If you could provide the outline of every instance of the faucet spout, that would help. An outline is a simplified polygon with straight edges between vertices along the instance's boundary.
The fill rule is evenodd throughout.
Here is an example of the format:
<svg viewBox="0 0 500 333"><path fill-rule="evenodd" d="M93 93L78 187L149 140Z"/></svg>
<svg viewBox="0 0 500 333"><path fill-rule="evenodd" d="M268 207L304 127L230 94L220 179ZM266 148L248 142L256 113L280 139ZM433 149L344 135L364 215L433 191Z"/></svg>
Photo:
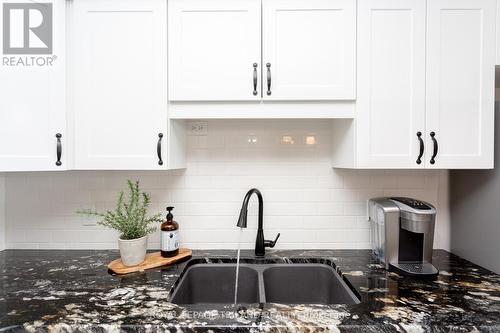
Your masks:
<svg viewBox="0 0 500 333"><path fill-rule="evenodd" d="M263 217L263 198L261 192L257 189L253 188L247 192L243 201L243 202L238 221L237 226L241 228L246 228L247 226L247 220L248 206L250 199L253 194L256 194L258 198L259 206L259 216L258 221L259 229L262 229L263 221L262 223Z"/></svg>
<svg viewBox="0 0 500 333"><path fill-rule="evenodd" d="M247 226L248 204L250 199L253 194L257 194L259 206L258 223L258 227L255 246L255 255L261 257L265 255L265 247L274 247L279 236L279 233L275 241L267 241L264 239L263 224L263 198L261 192L257 189L253 188L247 192L244 199L237 224L238 227L242 228L246 228Z"/></svg>
<svg viewBox="0 0 500 333"><path fill-rule="evenodd" d="M247 215L248 211L247 210L242 208L240 212L239 218L238 220L237 227L242 228L247 228Z"/></svg>

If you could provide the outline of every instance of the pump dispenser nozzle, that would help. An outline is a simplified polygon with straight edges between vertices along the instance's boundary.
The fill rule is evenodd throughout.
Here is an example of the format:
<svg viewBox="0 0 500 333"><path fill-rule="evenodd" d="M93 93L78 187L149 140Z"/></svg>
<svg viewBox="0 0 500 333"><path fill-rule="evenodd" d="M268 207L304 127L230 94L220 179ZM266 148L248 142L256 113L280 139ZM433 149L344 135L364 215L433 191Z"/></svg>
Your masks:
<svg viewBox="0 0 500 333"><path fill-rule="evenodd" d="M166 209L168 212L167 217L166 215L167 221L172 221L173 219L173 215L171 211L176 207L169 206L169 207L166 208Z"/></svg>

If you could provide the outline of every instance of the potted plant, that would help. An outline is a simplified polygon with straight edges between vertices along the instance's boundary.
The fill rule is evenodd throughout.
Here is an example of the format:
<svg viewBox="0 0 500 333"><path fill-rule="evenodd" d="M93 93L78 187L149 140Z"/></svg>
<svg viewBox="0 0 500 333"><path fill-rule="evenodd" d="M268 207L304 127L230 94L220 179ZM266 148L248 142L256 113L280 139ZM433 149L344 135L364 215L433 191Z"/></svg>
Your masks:
<svg viewBox="0 0 500 333"><path fill-rule="evenodd" d="M159 214L148 217L147 212L150 202L150 196L146 193L140 191L138 181L134 182L127 180L129 192L126 203L123 190L119 193L117 205L115 211L106 211L105 213L88 210L79 211L78 213L89 216L94 216L101 219L98 224L118 231L120 234L118 241L122 263L126 266L132 266L140 264L144 261L146 256L148 235L156 230L156 225L162 221Z"/></svg>

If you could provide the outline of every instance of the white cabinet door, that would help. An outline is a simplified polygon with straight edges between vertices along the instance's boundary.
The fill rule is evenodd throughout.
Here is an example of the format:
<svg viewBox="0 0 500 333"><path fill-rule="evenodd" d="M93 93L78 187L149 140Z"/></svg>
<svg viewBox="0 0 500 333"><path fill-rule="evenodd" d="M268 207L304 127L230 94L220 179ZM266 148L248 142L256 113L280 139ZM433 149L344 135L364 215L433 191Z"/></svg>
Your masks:
<svg viewBox="0 0 500 333"><path fill-rule="evenodd" d="M75 61L72 65L75 70L73 81L74 85L75 169L157 169L166 168L166 163L159 164L157 153L157 143L159 139L159 132L163 134L162 143L164 148L166 144L167 113L166 106L167 13L166 0L79 0L74 2L74 57Z"/></svg>
<svg viewBox="0 0 500 333"><path fill-rule="evenodd" d="M259 0L169 0L169 101L260 101L261 93L260 87L261 31L261 4Z"/></svg>
<svg viewBox="0 0 500 333"><path fill-rule="evenodd" d="M286 100L344 100L355 99L356 93L356 1L348 0L263 0L263 75L263 99Z"/></svg>
<svg viewBox="0 0 500 333"><path fill-rule="evenodd" d="M493 168L494 122L494 85L495 63L495 22L496 0L432 0L427 3L427 76L426 139L427 155L426 163L428 167L443 168ZM438 148L435 159L431 160L434 152L434 143L431 137L432 132Z"/></svg>
<svg viewBox="0 0 500 333"><path fill-rule="evenodd" d="M4 18L9 19L9 24L0 24L0 29L8 26L8 30L0 32L4 49L2 63L0 67L0 171L28 171L61 170L66 168L67 147L65 92L65 0L47 1L36 1L38 2L15 1L3 2ZM41 33L38 29L35 34L30 30L25 34L25 26L39 26L45 31ZM60 163L56 164L58 149L61 155ZM56 135L61 134L59 150Z"/></svg>
<svg viewBox="0 0 500 333"><path fill-rule="evenodd" d="M424 166L424 156L418 159L423 146L425 127L425 17L426 0L358 0L358 66L357 125L357 158L359 167L404 168L420 168Z"/></svg>

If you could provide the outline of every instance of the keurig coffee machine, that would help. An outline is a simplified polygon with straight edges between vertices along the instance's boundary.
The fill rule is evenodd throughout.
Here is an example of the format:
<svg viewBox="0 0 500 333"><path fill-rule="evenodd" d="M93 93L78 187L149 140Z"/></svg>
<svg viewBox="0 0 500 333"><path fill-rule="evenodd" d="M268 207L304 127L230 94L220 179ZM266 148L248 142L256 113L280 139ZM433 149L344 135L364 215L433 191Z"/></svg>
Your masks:
<svg viewBox="0 0 500 333"><path fill-rule="evenodd" d="M421 277L430 277L438 275L438 271L432 264L432 254L436 209L428 203L415 199L399 197L369 199L368 205L368 213L371 224L373 253L386 268L405 275Z"/></svg>

